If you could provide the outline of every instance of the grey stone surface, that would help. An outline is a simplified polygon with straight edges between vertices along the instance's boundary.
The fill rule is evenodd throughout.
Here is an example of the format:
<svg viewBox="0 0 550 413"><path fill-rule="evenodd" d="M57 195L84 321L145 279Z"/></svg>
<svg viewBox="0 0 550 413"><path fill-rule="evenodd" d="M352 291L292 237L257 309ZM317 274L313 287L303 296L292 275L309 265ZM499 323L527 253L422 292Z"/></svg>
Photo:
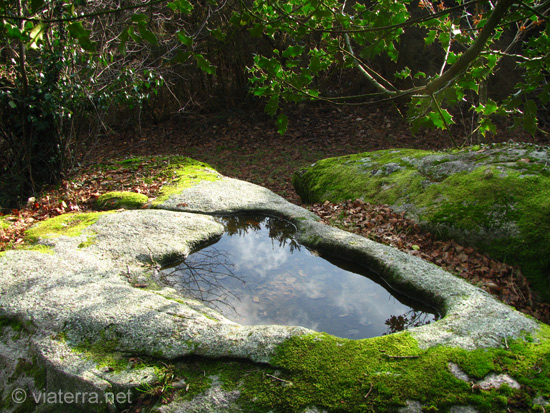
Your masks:
<svg viewBox="0 0 550 413"><path fill-rule="evenodd" d="M448 363L449 368L451 372L456 378L465 382L470 382L471 380L468 376L457 364L453 363Z"/></svg>
<svg viewBox="0 0 550 413"><path fill-rule="evenodd" d="M134 210L103 215L78 237L41 238L41 243L52 247L53 254L21 250L8 251L0 259L0 318L18 324L20 332L3 326L4 337L0 342L0 380L12 383L4 389L3 398L18 386L34 387L16 365L23 360L46 373L44 389L56 389L105 392L128 389L135 391L137 384L155 381L154 371L128 368L122 371L104 370L98 367L98 361L74 348L101 346L115 353L173 359L192 354L213 357L237 357L259 362L269 362L278 344L293 336L312 332L300 326L242 326L229 320L199 302L181 296L173 289L159 285L156 275L158 263L170 258L183 258L202 243L219 236L224 229L208 213L231 213L251 211L277 215L289 219L297 226L299 241L309 247L357 261L381 275L390 285L415 298L431 303L446 316L440 321L410 330L422 348L439 345L459 346L467 349L500 346L504 338L513 338L538 329L537 323L492 298L482 291L433 265L394 249L320 223L312 213L288 202L264 188L234 179L225 178L214 182L203 182L172 197L156 210ZM214 387L191 405L182 404L187 411L206 411L217 406L231 406L237 394Z"/></svg>
<svg viewBox="0 0 550 413"><path fill-rule="evenodd" d="M468 375L457 365L453 363L449 363L449 368L455 377L465 382L470 383L474 386L476 386L484 390L494 388L498 389L505 384L509 387L513 389L520 389L521 385L513 378L507 374L501 374L491 373L489 374L481 380L475 381L468 377Z"/></svg>
<svg viewBox="0 0 550 413"><path fill-rule="evenodd" d="M223 228L209 216L168 211L147 210L143 211L128 211L104 215L80 236L48 238L41 241L54 249L53 255L23 250L9 251L0 258L0 317L19 323L27 334L15 342L25 354L10 351L9 340L5 341L0 361L14 372L18 359L39 359L41 367L51 372L47 388L61 388L65 391L82 391L93 389L103 394L113 387L121 388L120 378L114 372L101 372L96 367L97 363L74 351L74 347L85 344L102 345L109 343L113 351L129 354L154 356L169 359L195 354L213 357L229 356L246 358L260 362L268 362L276 345L294 335L310 332L306 328L281 326L241 326L212 311L201 303L181 297L171 288L157 288L152 280L150 288L136 288L131 284L135 277L153 280L155 260L162 261L165 256L185 256L197 245L221 234ZM144 381L143 372L130 371L123 382L134 382L133 387ZM26 377L18 378L11 374L5 381L14 381L14 386L25 385ZM96 242L85 248L78 248L91 234Z"/></svg>
<svg viewBox="0 0 550 413"><path fill-rule="evenodd" d="M499 374L491 373L482 380L477 382L478 386L483 389L486 390L493 388L499 388L503 385L507 385L509 387L513 389L520 389L521 385L513 378L506 374Z"/></svg>
<svg viewBox="0 0 550 413"><path fill-rule="evenodd" d="M300 219L319 220L312 212L290 203L283 198L260 186L250 183L225 177L216 181L204 181L173 196L156 207L162 209L217 214L228 214L238 212L262 212L268 214L282 215L290 219Z"/></svg>
<svg viewBox="0 0 550 413"><path fill-rule="evenodd" d="M199 413L222 412L240 412L243 410L237 405L236 401L240 395L238 390L228 391L222 390L222 384L217 377L212 377L212 385L207 391L189 401L175 401L158 409L159 413Z"/></svg>
<svg viewBox="0 0 550 413"><path fill-rule="evenodd" d="M406 406L398 409L398 413L421 413L422 411L422 404L418 401L408 400Z"/></svg>

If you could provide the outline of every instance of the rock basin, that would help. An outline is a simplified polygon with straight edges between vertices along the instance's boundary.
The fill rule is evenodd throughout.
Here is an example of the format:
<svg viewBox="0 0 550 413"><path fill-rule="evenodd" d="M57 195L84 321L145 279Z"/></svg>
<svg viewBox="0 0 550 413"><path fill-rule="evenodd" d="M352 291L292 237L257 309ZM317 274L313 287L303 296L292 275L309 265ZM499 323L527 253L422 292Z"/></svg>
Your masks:
<svg viewBox="0 0 550 413"><path fill-rule="evenodd" d="M222 234L223 227L207 214L213 213L257 212L280 216L296 224L297 238L303 246L331 253L366 266L399 290L437 307L444 317L436 323L410 329L408 333L395 334L384 339L384 349L391 349L394 343L407 343L418 350L457 348L462 352L504 347L510 342L523 337L537 337L542 325L494 299L485 292L429 263L383 245L320 223L312 213L288 202L262 187L228 178L202 182L178 192L149 210L120 211L98 215L80 232L63 235L63 231L39 238L40 251L10 250L0 257L0 317L3 337L0 343L2 405L7 412L23 407L26 411L45 409L28 397L23 405L12 397L19 388L27 392L96 392L103 396L103 405L90 404L90 399L81 403L84 410L123 408L124 403L118 403L103 395L128 390L134 395L140 394L135 389L153 386L159 379L158 365L151 361L138 367L109 367L109 357L147 357L164 363L187 356L229 357L268 364L275 367L287 365L282 355L301 343L311 346L309 352L315 353L315 345L355 346L354 341L339 341L299 326L244 326L231 321L195 300L182 297L173 289L160 284L158 269L166 261L185 257L195 248ZM199 395L212 401L219 400L221 392L234 404L240 390L231 398L221 391ZM63 217L66 229L79 224L79 216ZM356 342L365 348L376 348L380 340ZM403 400L388 402L388 406L403 405ZM271 371L271 378L280 373Z"/></svg>

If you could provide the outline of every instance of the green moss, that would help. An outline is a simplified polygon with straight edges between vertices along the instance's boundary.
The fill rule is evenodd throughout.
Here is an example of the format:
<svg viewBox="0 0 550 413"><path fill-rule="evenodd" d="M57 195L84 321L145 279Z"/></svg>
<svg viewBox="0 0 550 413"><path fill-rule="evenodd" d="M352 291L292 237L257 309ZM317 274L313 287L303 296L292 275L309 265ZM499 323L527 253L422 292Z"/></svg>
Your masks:
<svg viewBox="0 0 550 413"><path fill-rule="evenodd" d="M188 158L177 157L171 160L170 166L166 167L163 173L171 182L163 186L159 192L157 199L153 202L153 206L160 205L172 195L181 192L182 190L195 185L202 181L214 181L220 179L218 172L211 168L208 164Z"/></svg>
<svg viewBox="0 0 550 413"><path fill-rule="evenodd" d="M22 245L17 247L17 249L35 251L46 254L53 254L55 250L51 247L47 245L39 244L35 244L27 245L29 244L24 244Z"/></svg>
<svg viewBox="0 0 550 413"><path fill-rule="evenodd" d="M482 412L504 411L508 408L518 411L526 411L534 407L533 400L538 396L550 397L550 327L543 325L538 335L526 339L508 340L508 348L486 349L471 351L455 348L437 347L426 350L420 348L408 332L363 340L351 340L338 338L325 334L314 334L292 338L279 346L272 364L276 367L239 360L225 359L210 359L194 356L171 361L145 357L140 357L140 366L154 367L158 382L139 386L142 396L153 409L155 404L162 405L164 399L190 400L205 392L211 385L214 377L221 382L225 391L240 390L240 397L236 402L246 411L264 412L271 411L300 411L312 406L328 411L352 412L363 411L394 411L405 404L408 399L422 402L425 411L445 411L456 405L470 405ZM450 362L457 364L473 381L481 380L490 373L507 373L521 384L521 389L517 390L504 386L499 389L482 390L456 378L449 370ZM113 360L104 356L116 353L116 343L106 335L103 339L91 344L79 346L80 350L99 360L99 366L106 366L120 370L128 368L128 358L122 356ZM186 385L177 389L172 384L182 379Z"/></svg>
<svg viewBox="0 0 550 413"><path fill-rule="evenodd" d="M95 244L97 236L95 234L91 234L91 235L87 237L86 241L83 242L78 245L78 249L79 247L80 249L88 247L94 244Z"/></svg>
<svg viewBox="0 0 550 413"><path fill-rule="evenodd" d="M98 368L107 367L115 372L125 371L131 363L129 361L129 357L123 355L117 350L119 339L108 331L104 331L98 339L94 341L89 340L85 340L72 347L72 350L95 362ZM59 339L66 341L63 337ZM131 365L134 369L137 366Z"/></svg>
<svg viewBox="0 0 550 413"><path fill-rule="evenodd" d="M10 227L10 223L6 220L4 216L0 216L0 230L6 229Z"/></svg>
<svg viewBox="0 0 550 413"><path fill-rule="evenodd" d="M97 212L92 213L77 213L60 215L41 222L29 229L25 232L27 242L36 242L40 238L50 238L62 235L73 237L81 235L84 230L98 220L102 215L110 212L105 212L101 213Z"/></svg>
<svg viewBox="0 0 550 413"><path fill-rule="evenodd" d="M274 363L282 368L278 381L262 372L246 376L241 402L256 411L297 411L313 406L330 411L394 411L408 400L419 400L428 411L430 407L443 411L454 405L470 404L482 411L495 411L522 400L531 408L534 389L545 394L550 394L550 346L547 328L544 341L540 344L519 340L509 343L510 349L493 349L470 351L453 348L440 347L424 350L418 348L414 339L407 333L364 340L348 340L320 334L292 338L280 346ZM481 379L491 372L506 372L524 385L521 390L514 390L507 387L489 390L473 389L471 385L456 378L447 366L449 362L457 363L473 380Z"/></svg>
<svg viewBox="0 0 550 413"><path fill-rule="evenodd" d="M416 159L428 155L435 154L435 152L412 150L407 149L398 151L390 150L380 151L373 153L364 153L320 160L311 167L302 169L293 175L292 182L296 190L304 202L313 203L327 200L338 202L348 199L364 199L365 201L391 204L401 197L406 196L414 190L421 190L423 178L409 169L411 164L404 159ZM373 180L373 171L380 176Z"/></svg>
<svg viewBox="0 0 550 413"><path fill-rule="evenodd" d="M33 378L36 388L41 389L45 388L46 384L46 370L44 366L40 365L36 356L31 359L33 360L28 360L20 358L12 375L16 377L25 376L29 376Z"/></svg>
<svg viewBox="0 0 550 413"><path fill-rule="evenodd" d="M422 402L425 411L445 411L455 405L471 405L482 412L504 411L508 408L524 411L533 407L533 400L539 395L550 396L550 327L544 325L533 341L521 339L508 341L508 348L486 349L471 351L456 348L440 347L422 350L408 333L404 333L362 340L341 339L325 334L315 334L293 338L280 345L272 362L275 367L238 360L191 357L160 365L157 375L186 380L187 388L169 390L161 380L157 387L173 392L177 399L191 399L210 388L212 376L221 381L225 391L239 389L241 395L237 402L245 411L265 412L272 411L300 411L313 406L326 411L354 412L361 411L395 411L409 400ZM474 381L481 380L490 373L507 373L523 386L518 391L505 385L499 389L482 390L456 378L449 369L449 363L455 363Z"/></svg>
<svg viewBox="0 0 550 413"><path fill-rule="evenodd" d="M477 168L469 173L461 173L451 176L440 185L427 188L424 193L415 199L416 204L425 209L421 218L433 224L443 224L451 229L447 234L442 226L440 233L445 237L452 237L464 243L474 243L477 247L495 258L520 267L525 275L529 278L536 290L550 297L549 282L547 275L550 265L550 258L547 253L550 247L550 180L534 175L524 175L520 172L509 171L506 176L497 177L500 172L495 166ZM481 231L492 235L474 238Z"/></svg>
<svg viewBox="0 0 550 413"><path fill-rule="evenodd" d="M23 323L22 323L17 320L11 318L1 317L0 318L0 330L6 327L10 328L15 332L19 333L24 330L24 326Z"/></svg>
<svg viewBox="0 0 550 413"><path fill-rule="evenodd" d="M148 199L146 195L133 192L109 192L102 195L97 199L96 204L97 208L101 210L107 210L123 208L128 209L138 209L143 207L147 203Z"/></svg>
<svg viewBox="0 0 550 413"><path fill-rule="evenodd" d="M296 173L292 179L297 191L306 202L341 201L348 199L358 199L377 204L388 204L394 207L407 207L429 231L436 233L444 238L452 238L464 244L473 246L497 259L519 267L544 299L550 300L550 256L548 252L550 248L550 174L543 159L538 159L541 153L517 152L513 146L511 151L488 151L476 152L468 149L455 152L434 152L410 150L387 150L326 159ZM460 169L460 161L465 159L467 167ZM446 165L452 160L456 165ZM458 166L460 172L452 172Z"/></svg>

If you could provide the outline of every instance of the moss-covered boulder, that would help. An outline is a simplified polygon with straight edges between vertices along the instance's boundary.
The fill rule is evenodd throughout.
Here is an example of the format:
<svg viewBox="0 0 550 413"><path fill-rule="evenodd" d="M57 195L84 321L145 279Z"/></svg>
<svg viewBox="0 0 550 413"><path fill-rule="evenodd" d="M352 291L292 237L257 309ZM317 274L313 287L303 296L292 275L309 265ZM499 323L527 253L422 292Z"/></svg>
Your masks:
<svg viewBox="0 0 550 413"><path fill-rule="evenodd" d="M367 202L390 205L396 210L405 211L429 230L446 238L453 238L464 244L475 246L495 258L520 267L544 299L550 300L550 199L550 153L548 149L526 144L505 144L470 148L441 152L407 149L385 150L322 160L297 172L292 179L295 188L305 202L341 201L347 199L361 199Z"/></svg>
<svg viewBox="0 0 550 413"><path fill-rule="evenodd" d="M146 195L134 192L124 191L116 191L114 192L109 192L102 195L97 199L96 204L97 208L103 210L108 210L124 208L125 209L135 209L142 208L147 203L148 199Z"/></svg>

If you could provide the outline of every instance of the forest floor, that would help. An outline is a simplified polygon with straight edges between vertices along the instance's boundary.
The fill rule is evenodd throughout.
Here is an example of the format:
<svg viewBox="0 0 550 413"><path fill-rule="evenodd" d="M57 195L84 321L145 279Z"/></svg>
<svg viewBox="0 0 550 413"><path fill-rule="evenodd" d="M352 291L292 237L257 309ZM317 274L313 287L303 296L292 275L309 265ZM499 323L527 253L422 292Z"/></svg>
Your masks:
<svg viewBox="0 0 550 413"><path fill-rule="evenodd" d="M84 165L73 171L61 185L28 202L27 206L5 217L11 227L0 231L0 251L24 244L24 230L37 221L64 213L91 210L98 196L108 191L125 190L141 192L153 199L164 182L153 179L166 162L164 156L178 155L187 156L207 163L224 175L255 183L267 187L292 202L310 209L328 223L395 247L432 262L484 289L506 303L545 322L550 324L550 304L540 302L519 270L492 259L470 247L451 241L439 240L385 205L374 205L354 200L336 204L303 205L291 184L291 176L298 169L323 158L390 148L410 148L439 150L452 147L448 132L430 130L412 134L405 121L393 107L365 108L336 108L321 106L299 107L289 114L290 123L286 134L282 137L276 132L274 120L263 114L241 111L169 121L153 126L139 127L129 122L124 128L96 138L88 146ZM536 138L507 129L505 125L500 125L498 133L485 142L524 141L545 145L550 143L548 136L542 134ZM452 131L458 144L473 143L459 138L470 135L466 128L458 126ZM125 167L121 160L144 155L138 166Z"/></svg>

